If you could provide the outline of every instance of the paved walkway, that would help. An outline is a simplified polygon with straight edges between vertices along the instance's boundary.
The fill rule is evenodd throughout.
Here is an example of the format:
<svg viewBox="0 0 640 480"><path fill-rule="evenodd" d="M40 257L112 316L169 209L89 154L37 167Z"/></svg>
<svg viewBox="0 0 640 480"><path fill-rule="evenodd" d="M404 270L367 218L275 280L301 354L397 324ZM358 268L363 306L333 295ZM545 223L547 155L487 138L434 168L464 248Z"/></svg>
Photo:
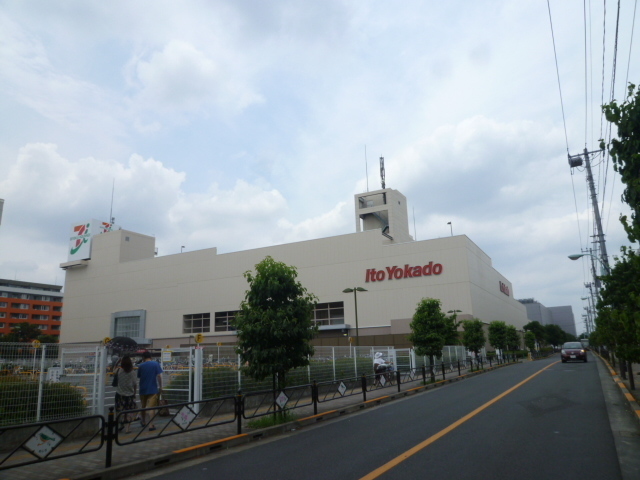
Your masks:
<svg viewBox="0 0 640 480"><path fill-rule="evenodd" d="M258 436L265 437L287 431L291 426L279 426L257 431L246 426L247 421L243 419L242 438L237 437L237 423L228 424L160 438L124 446L113 444L112 465L111 469L105 469L106 443L100 451L0 471L1 480L48 480L71 479L94 480L121 478L171 463L204 454L218 447L227 448L239 443L244 443ZM479 372L468 374L457 377L457 372L448 374L445 382L440 381L433 385L423 386L421 381L403 384L399 394L396 385L367 392L367 401L363 402L362 394L340 398L318 405L318 416L314 416L313 405L299 408L293 411L299 419L296 428L328 418L356 411L391 400L430 389L474 375L486 372L499 367L495 366ZM142 429L137 421L131 431L137 433ZM159 431L161 423L170 421L163 419L156 423Z"/></svg>

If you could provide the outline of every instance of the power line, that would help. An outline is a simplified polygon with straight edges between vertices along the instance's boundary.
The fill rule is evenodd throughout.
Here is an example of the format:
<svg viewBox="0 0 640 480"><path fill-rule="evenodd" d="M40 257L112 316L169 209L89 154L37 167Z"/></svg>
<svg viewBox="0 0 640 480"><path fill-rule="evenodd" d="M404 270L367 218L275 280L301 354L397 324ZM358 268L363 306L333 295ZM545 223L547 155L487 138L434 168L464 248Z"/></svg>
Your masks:
<svg viewBox="0 0 640 480"><path fill-rule="evenodd" d="M587 30L586 7L586 0L583 0L583 15L584 37L584 75L585 97L585 147L587 146L588 134L588 76L587 72L588 68L587 55Z"/></svg>
<svg viewBox="0 0 640 480"><path fill-rule="evenodd" d="M629 53L627 69L625 81L625 88L627 87L628 83L628 76L629 72L631 55L633 42L633 38L635 25L635 20L637 5L637 0L635 0L634 7L634 11L632 23L631 38L630 42Z"/></svg>
<svg viewBox="0 0 640 480"><path fill-rule="evenodd" d="M548 9L551 31L553 46L555 62L559 90L561 105L563 121L565 138L567 153L569 154L568 138L567 134L566 121L565 117L563 100L561 87L557 56L555 40L551 12L550 7L549 0L547 0Z"/></svg>

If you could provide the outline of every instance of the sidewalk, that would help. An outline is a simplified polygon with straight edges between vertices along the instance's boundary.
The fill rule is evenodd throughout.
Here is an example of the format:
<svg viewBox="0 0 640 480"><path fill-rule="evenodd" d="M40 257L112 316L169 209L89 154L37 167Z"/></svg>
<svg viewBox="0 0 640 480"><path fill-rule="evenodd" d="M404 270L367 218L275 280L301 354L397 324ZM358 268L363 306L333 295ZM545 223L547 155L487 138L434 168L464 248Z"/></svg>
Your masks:
<svg viewBox="0 0 640 480"><path fill-rule="evenodd" d="M313 404L293 411L299 417L296 422L258 430L246 426L247 421L243 419L242 435L238 436L236 423L213 427L124 446L113 444L112 465L109 469L105 469L106 445L99 451L0 471L0 477L4 480L56 480L63 479L86 480L106 480L123 478L137 473L144 472L206 454L216 450L223 449L280 434L325 420L379 405L386 402L418 393L509 365L510 364L484 368L484 371L465 374L424 386L419 382L402 385L408 387L399 392L395 386L367 392L367 401L363 402L362 394L341 398L318 405L318 415L314 415ZM132 431L139 431L139 426L132 427Z"/></svg>
<svg viewBox="0 0 640 480"><path fill-rule="evenodd" d="M632 364L635 387L635 391L631 389L631 384L629 378L629 373L626 374L626 379L621 376L619 372L619 364L613 365L602 356L598 355L609 370L615 383L620 387L629 404L631 410L635 412L637 420L640 422L640 364ZM594 350L593 353L598 354Z"/></svg>

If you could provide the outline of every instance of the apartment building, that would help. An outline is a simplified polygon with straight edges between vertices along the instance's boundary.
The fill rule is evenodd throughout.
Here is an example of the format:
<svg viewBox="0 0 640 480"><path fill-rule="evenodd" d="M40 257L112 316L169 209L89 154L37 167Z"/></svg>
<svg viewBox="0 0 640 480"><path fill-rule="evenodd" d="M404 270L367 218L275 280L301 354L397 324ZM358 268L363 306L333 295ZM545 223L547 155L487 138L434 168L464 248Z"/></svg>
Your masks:
<svg viewBox="0 0 640 480"><path fill-rule="evenodd" d="M63 304L62 286L19 281L4 279L0 279L0 334L6 334L11 333L11 329L17 324L25 322L36 325L41 329L43 335L50 335L59 336L62 324L61 320Z"/></svg>

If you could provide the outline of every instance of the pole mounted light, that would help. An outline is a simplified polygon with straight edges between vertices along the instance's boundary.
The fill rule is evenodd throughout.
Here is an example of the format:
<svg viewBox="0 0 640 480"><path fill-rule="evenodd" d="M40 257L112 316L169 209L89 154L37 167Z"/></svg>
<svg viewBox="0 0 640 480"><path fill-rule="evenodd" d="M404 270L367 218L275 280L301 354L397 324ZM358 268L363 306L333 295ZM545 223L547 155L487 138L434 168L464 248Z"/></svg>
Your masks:
<svg viewBox="0 0 640 480"><path fill-rule="evenodd" d="M369 291L361 287L356 287L352 288L347 288L343 290L343 293L349 293L353 292L354 296L355 314L356 336L356 346L359 346L359 332L358 319L357 296L357 292L364 292Z"/></svg>
<svg viewBox="0 0 640 480"><path fill-rule="evenodd" d="M579 254L572 254L568 256L568 258L574 261L585 256L589 256L599 261L602 266L604 269L606 274L609 275L610 273L610 268L608 264L604 262L603 261L602 259L595 255L588 253L583 253Z"/></svg>

